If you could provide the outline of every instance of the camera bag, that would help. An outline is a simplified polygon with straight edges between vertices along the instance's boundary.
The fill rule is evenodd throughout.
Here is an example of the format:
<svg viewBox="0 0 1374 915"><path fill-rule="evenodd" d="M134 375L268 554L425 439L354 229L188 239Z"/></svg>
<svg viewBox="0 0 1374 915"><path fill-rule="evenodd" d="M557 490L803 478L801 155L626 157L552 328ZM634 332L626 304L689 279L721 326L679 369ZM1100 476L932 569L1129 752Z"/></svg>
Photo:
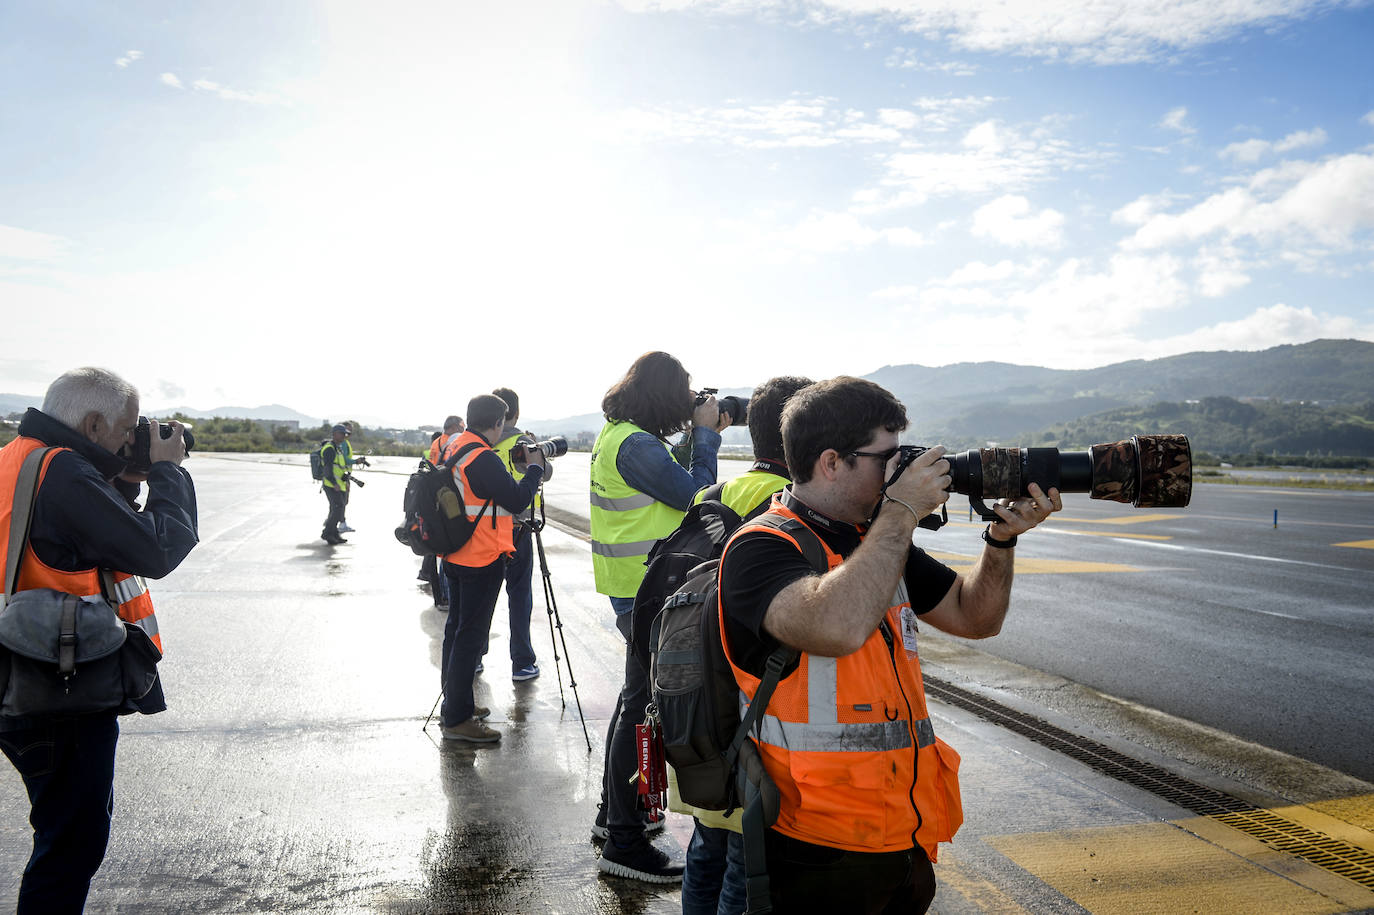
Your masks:
<svg viewBox="0 0 1374 915"><path fill-rule="evenodd" d="M476 516L469 520L462 494L453 480L453 469L461 458L483 445L476 442L470 442L441 464L435 465L423 458L408 481L403 498L403 524L395 530L396 537L417 555L443 555L457 551L468 541L480 520L493 503L489 499Z"/></svg>
<svg viewBox="0 0 1374 915"><path fill-rule="evenodd" d="M110 598L87 599L54 589L40 588L17 591L22 553L26 547L42 462L48 453L59 449L49 448L32 451L22 466L15 489L7 549L4 605L0 612L0 715L12 717L77 715L124 708L127 700L140 700L150 692L157 678L156 665L162 655L143 630L120 619ZM113 593L110 573L101 571L102 592Z"/></svg>

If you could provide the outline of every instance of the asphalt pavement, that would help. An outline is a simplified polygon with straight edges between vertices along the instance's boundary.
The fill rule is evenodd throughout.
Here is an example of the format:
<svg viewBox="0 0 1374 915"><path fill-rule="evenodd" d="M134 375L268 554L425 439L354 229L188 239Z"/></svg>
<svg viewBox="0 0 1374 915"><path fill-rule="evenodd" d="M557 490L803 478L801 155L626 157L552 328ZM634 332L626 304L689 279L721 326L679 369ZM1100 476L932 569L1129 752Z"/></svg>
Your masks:
<svg viewBox="0 0 1374 915"><path fill-rule="evenodd" d="M438 654L444 618L416 578L419 562L392 538L408 461L383 458L351 501L349 543L332 548L317 539L326 503L300 462L198 454L189 464L200 494L202 543L178 571L152 586L167 651L162 667L170 709L159 716L123 718L111 848L92 889L89 912L657 913L679 911L678 890L600 876L589 832L599 793L605 730L619 684L623 651L605 600L592 588L589 553L575 510L585 499L585 456L568 455L547 487L553 523L541 534L561 639L536 582L534 633L544 675L526 684L510 681L504 603L499 606L478 694L504 738L496 747L444 743L428 717L438 692ZM939 857L936 912L1341 912L1374 910L1374 786L1350 775L951 639L926 634L921 650L933 688L935 730L960 752L966 825ZM6 766L0 775L0 906L13 899L29 845L23 784ZM691 820L673 815L659 844L679 855L690 834ZM1019 576L1014 602L1028 583L1043 579L1053 587L1106 572L1057 573ZM1367 706L1348 727L1368 746ZM1133 664L1150 667L1146 645L1136 646Z"/></svg>

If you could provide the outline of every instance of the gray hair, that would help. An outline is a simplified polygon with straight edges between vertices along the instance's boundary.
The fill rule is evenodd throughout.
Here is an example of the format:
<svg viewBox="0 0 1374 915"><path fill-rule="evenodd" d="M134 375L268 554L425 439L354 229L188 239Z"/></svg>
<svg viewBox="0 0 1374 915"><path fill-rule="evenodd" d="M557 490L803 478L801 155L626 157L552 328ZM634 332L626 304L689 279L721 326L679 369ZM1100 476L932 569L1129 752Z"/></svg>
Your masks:
<svg viewBox="0 0 1374 915"><path fill-rule="evenodd" d="M73 429L79 430L84 418L92 411L100 413L109 424L114 425L130 402L139 396L136 387L111 371L95 367L83 367L67 371L51 383L43 401L42 412Z"/></svg>
<svg viewBox="0 0 1374 915"><path fill-rule="evenodd" d="M463 425L463 419L456 415L449 415L444 422L444 432L451 432L457 431L460 426Z"/></svg>

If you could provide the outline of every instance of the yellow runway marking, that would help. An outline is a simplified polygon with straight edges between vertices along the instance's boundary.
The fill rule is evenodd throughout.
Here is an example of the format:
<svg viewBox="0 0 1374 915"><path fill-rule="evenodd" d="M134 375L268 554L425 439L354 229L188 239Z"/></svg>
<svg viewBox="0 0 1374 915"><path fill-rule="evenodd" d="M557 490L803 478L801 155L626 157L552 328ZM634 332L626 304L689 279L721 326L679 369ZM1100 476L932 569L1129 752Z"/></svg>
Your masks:
<svg viewBox="0 0 1374 915"><path fill-rule="evenodd" d="M1374 550L1374 540L1365 540L1363 541L1358 541L1339 543L1333 546L1366 549L1370 549Z"/></svg>
<svg viewBox="0 0 1374 915"><path fill-rule="evenodd" d="M1130 515L1113 518L1075 518L1056 515L1052 518L1050 523L1075 523L1101 525L1132 525L1156 521L1177 519L1177 515L1161 514Z"/></svg>
<svg viewBox="0 0 1374 915"><path fill-rule="evenodd" d="M1144 912L1201 912L1225 915L1232 913L1282 912L1288 915L1319 915L1348 911L1352 900L1362 905L1374 904L1374 894L1345 880L1348 889L1340 900L1300 884L1302 875L1295 870L1282 876L1171 823L1150 823L1141 825L991 837L986 841L1021 867L1096 915L1133 915Z"/></svg>
<svg viewBox="0 0 1374 915"><path fill-rule="evenodd" d="M1075 535L1107 537L1118 539L1166 541L1174 539L1171 535L1155 535L1132 532L1082 531L1075 531Z"/></svg>
<svg viewBox="0 0 1374 915"><path fill-rule="evenodd" d="M1143 569L1127 565L1099 562L1027 558L1017 557L1015 564L1016 575L1029 574L1119 573L1126 572L1139 572ZM948 564L957 571L971 568L975 560L974 557L957 554L926 551L930 556Z"/></svg>

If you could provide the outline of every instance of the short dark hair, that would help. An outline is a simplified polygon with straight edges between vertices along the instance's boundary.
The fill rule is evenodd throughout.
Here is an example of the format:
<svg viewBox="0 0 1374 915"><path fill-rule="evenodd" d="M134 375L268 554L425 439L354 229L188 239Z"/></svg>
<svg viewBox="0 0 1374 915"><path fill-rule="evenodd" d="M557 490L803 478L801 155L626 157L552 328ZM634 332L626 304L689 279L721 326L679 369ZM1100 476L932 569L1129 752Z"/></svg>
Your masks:
<svg viewBox="0 0 1374 915"><path fill-rule="evenodd" d="M907 428L908 422L905 408L890 392L873 382L849 376L841 376L813 384L799 391L790 398L783 410L781 428L786 460L794 483L805 483L811 478L816 460L827 449L834 449L842 454L861 449L872 439L875 428L897 433Z"/></svg>
<svg viewBox="0 0 1374 915"><path fill-rule="evenodd" d="M505 418L507 425L514 423L518 418L520 410L518 394L509 388L502 387L493 390L492 394L502 399L507 405L507 412Z"/></svg>
<svg viewBox="0 0 1374 915"><path fill-rule="evenodd" d="M784 454L781 432L781 419L784 406L791 396L806 386L813 384L812 379L798 376L778 376L769 379L755 388L749 402L747 424L756 458L781 459Z"/></svg>
<svg viewBox="0 0 1374 915"><path fill-rule="evenodd" d="M444 431L449 432L456 431L459 426L463 424L463 419L456 415L449 415L444 422Z"/></svg>
<svg viewBox="0 0 1374 915"><path fill-rule="evenodd" d="M438 431L432 432L431 441L432 442L438 439L442 436L442 432Z"/></svg>
<svg viewBox="0 0 1374 915"><path fill-rule="evenodd" d="M638 357L621 380L608 390L601 404L604 417L610 422L627 421L660 438L665 438L687 427L693 415L694 400L690 387L690 376L675 357L660 351L650 351Z"/></svg>
<svg viewBox="0 0 1374 915"><path fill-rule="evenodd" d="M466 420L467 427L474 432L494 427L505 418L508 407L505 401L496 395L484 394L472 398L467 405Z"/></svg>

